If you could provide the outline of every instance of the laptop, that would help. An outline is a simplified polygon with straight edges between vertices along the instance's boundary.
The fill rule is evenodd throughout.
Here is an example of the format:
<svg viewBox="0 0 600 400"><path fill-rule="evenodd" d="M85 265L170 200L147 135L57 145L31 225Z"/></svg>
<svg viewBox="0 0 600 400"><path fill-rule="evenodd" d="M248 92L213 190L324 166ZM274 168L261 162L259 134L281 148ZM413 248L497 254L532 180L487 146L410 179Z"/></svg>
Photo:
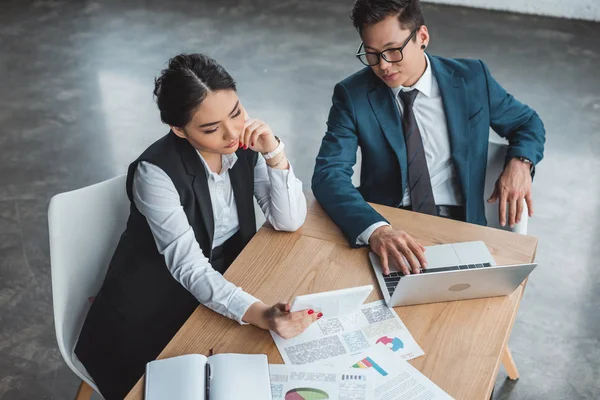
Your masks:
<svg viewBox="0 0 600 400"><path fill-rule="evenodd" d="M425 256L429 266L419 274L403 275L394 263L390 263L390 274L384 277L379 257L373 251L368 254L384 299L390 307L450 301L507 295L514 291L535 268L538 264L497 265L485 244L480 241L439 245L426 247Z"/></svg>

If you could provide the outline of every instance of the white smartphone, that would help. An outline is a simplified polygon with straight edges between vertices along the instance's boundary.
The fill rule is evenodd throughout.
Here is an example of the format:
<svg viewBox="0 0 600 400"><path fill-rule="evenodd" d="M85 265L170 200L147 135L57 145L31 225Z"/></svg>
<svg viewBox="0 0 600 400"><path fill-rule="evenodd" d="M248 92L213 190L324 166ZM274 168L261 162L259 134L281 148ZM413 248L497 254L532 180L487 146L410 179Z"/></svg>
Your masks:
<svg viewBox="0 0 600 400"><path fill-rule="evenodd" d="M373 290L373 285L368 285L364 286L356 287L332 291L297 296L292 302L290 312L299 311L307 309L312 309L316 312L322 312L324 318L329 318L351 313L357 311Z"/></svg>

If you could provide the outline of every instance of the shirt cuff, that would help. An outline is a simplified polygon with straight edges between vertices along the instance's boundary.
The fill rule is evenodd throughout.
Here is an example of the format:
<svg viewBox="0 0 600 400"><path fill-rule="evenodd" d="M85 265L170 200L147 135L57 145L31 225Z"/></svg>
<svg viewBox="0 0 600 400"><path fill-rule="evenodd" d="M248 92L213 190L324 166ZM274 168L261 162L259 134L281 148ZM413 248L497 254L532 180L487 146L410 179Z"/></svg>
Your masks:
<svg viewBox="0 0 600 400"><path fill-rule="evenodd" d="M369 245L369 240L374 231L380 227L385 226L390 226L390 224L382 221L374 223L370 226L358 236L357 241L357 245Z"/></svg>
<svg viewBox="0 0 600 400"><path fill-rule="evenodd" d="M289 165L288 169L276 169L271 167L267 165L267 169L272 188L283 189L288 189L293 187L294 182L296 178L293 171L291 163L290 164L288 160Z"/></svg>
<svg viewBox="0 0 600 400"><path fill-rule="evenodd" d="M239 289L230 303L229 310L236 321L242 325L249 325L245 322L242 319L245 314L250 306L256 302L260 300L248 293L239 288Z"/></svg>

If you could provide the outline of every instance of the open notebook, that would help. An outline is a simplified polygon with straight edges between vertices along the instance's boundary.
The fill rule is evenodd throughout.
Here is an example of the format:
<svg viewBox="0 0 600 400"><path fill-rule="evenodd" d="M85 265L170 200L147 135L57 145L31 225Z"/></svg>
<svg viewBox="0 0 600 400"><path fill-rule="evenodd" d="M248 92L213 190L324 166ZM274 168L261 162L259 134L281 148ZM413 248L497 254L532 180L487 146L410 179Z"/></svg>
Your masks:
<svg viewBox="0 0 600 400"><path fill-rule="evenodd" d="M268 360L266 355L262 354L255 355L239 354L218 354L208 357L197 354L192 354L172 358L154 361L147 363L145 385L145 400L154 400L176 399L181 400L229 400L233 399L256 400L264 400L271 399L271 393Z"/></svg>

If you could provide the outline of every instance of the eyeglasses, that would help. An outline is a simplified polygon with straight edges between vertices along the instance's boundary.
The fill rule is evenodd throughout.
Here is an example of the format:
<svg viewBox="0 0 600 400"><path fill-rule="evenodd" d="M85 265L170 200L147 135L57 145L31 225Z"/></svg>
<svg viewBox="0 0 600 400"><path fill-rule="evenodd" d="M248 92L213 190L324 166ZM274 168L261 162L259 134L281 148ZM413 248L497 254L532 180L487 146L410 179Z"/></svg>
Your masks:
<svg viewBox="0 0 600 400"><path fill-rule="evenodd" d="M416 28L406 40L401 47L387 49L381 52L360 52L363 48L364 44L362 41L357 51L356 56L364 65L369 66L374 66L380 64L380 57L386 61L391 63L395 63L399 62L403 60L403 49L407 46L410 41L415 35L419 28Z"/></svg>

